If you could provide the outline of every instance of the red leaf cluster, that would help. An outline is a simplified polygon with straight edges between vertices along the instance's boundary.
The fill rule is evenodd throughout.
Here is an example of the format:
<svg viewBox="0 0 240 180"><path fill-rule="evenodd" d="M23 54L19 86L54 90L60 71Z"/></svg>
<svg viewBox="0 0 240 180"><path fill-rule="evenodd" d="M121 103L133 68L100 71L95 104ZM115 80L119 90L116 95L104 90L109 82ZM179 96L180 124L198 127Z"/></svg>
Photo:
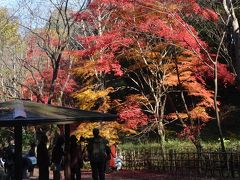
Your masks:
<svg viewBox="0 0 240 180"><path fill-rule="evenodd" d="M218 74L217 79L218 77L218 83L223 86L226 87L235 83L235 75L228 70L228 66L225 64L218 63L217 65L218 70ZM214 78L214 74L213 70L209 68L206 64L201 63L201 65L195 66L196 70L196 77L201 81L209 80L213 80ZM205 80L202 79L205 78Z"/></svg>
<svg viewBox="0 0 240 180"><path fill-rule="evenodd" d="M50 59L44 51L38 45L38 38L34 37L29 37L28 43L28 47L27 56L25 60L22 65L24 66L27 71L28 78L24 80L23 85L22 92L23 90L23 96L27 98L31 97L31 99L37 101L41 101L47 103L49 95L49 90L52 83L53 71L53 66ZM66 97L70 97L70 94L76 89L77 85L72 76L68 79L67 78L69 74L69 52L65 51L67 52L62 52L62 57L60 63L60 67L58 73L57 79L56 80L55 93L54 95L56 100L63 88L64 86L64 94ZM68 81L67 84L66 80ZM66 83L66 87L65 84Z"/></svg>
<svg viewBox="0 0 240 180"><path fill-rule="evenodd" d="M126 48L132 43L131 39L127 37L125 38L123 33L120 32L116 30L114 30L110 32L105 32L101 35L97 35L87 36L88 37L81 36L77 37L78 41L86 48L82 50L78 50L73 52L75 56L85 58L89 57L93 57L96 63L96 70L99 72L109 73L112 72L117 76L121 76L123 73L121 69L121 67L116 57L117 56L119 51L121 51L125 48Z"/></svg>
<svg viewBox="0 0 240 180"><path fill-rule="evenodd" d="M204 126L205 125L189 125L191 126L186 126L179 135L180 138L187 138L192 141L194 142L195 141L197 136L198 136L200 131L201 131Z"/></svg>
<svg viewBox="0 0 240 180"><path fill-rule="evenodd" d="M124 123L127 128L137 129L139 127L147 124L148 123L148 119L147 115L144 114L141 108L141 105L135 100L131 98L127 98L127 100L121 107L119 111L119 121L120 123Z"/></svg>

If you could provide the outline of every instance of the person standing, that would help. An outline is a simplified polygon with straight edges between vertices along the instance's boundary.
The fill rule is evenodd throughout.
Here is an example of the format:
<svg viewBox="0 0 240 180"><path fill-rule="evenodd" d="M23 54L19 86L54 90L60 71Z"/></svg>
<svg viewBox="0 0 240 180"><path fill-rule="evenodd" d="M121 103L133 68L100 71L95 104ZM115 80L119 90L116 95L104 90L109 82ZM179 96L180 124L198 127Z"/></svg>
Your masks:
<svg viewBox="0 0 240 180"><path fill-rule="evenodd" d="M31 165L30 165L28 170L30 174L30 176L33 176L34 168L36 164L36 154L35 150L36 148L36 144L35 143L31 143L30 146L30 148L28 152L27 156L30 160L31 161Z"/></svg>
<svg viewBox="0 0 240 180"><path fill-rule="evenodd" d="M15 158L15 142L13 138L11 136L8 141L8 145L5 150L5 162L4 167L5 165L5 171L7 175L7 179L15 179L15 162L14 164Z"/></svg>
<svg viewBox="0 0 240 180"><path fill-rule="evenodd" d="M64 155L63 144L64 146L64 138L63 136L59 136L57 139L52 152L52 164L54 168L53 171L53 179L56 180L60 180L61 178L61 166Z"/></svg>
<svg viewBox="0 0 240 180"><path fill-rule="evenodd" d="M49 180L49 162L50 164L49 158L47 146L48 139L46 135L44 133L41 138L39 143L37 147L37 164L39 168L39 180Z"/></svg>
<svg viewBox="0 0 240 180"><path fill-rule="evenodd" d="M110 148L110 156L109 165L109 169L107 170L111 171L115 170L116 166L115 159L117 155L117 146L115 143L111 145Z"/></svg>
<svg viewBox="0 0 240 180"><path fill-rule="evenodd" d="M93 131L93 136L95 137L86 139L85 138L81 138L82 140L86 140L88 142L87 149L89 157L91 167L92 171L92 176L93 180L105 180L105 170L107 159L107 158L109 155L107 151L108 148L107 147L108 141L104 138L99 135L99 133L100 133L98 128L94 128Z"/></svg>
<svg viewBox="0 0 240 180"><path fill-rule="evenodd" d="M83 161L82 154L81 146L78 144L78 140L75 135L72 135L70 138L70 159L71 175L71 180L81 180L81 169L83 165Z"/></svg>

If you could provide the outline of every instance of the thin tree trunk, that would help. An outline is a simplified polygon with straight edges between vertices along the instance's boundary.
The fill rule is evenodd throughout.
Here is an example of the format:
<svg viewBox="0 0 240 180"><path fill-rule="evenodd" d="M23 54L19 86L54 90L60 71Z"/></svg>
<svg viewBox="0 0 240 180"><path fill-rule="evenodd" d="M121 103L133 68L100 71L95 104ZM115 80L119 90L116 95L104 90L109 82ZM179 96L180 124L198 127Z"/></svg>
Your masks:
<svg viewBox="0 0 240 180"><path fill-rule="evenodd" d="M53 67L53 72L51 84L49 92L48 104L51 104L52 99L53 99L55 88L58 75L59 67L59 63L61 58L61 54L60 54L55 62L56 62L55 66L53 66L54 68Z"/></svg>
<svg viewBox="0 0 240 180"><path fill-rule="evenodd" d="M234 53L235 65L237 76L238 83L240 83L240 31L239 22L236 16L234 8L231 0L223 0L223 6L227 15L229 19L230 17L230 21L232 28L232 33L231 31L232 36L230 37L233 39L229 39L229 41L233 41L234 45ZM228 26L228 23L227 24Z"/></svg>
<svg viewBox="0 0 240 180"><path fill-rule="evenodd" d="M214 65L214 84L215 88L214 93L214 104L216 116L219 133L221 146L222 153L223 152L227 151L225 149L225 147L223 139L223 135L222 131L220 118L217 105L218 88L218 81L217 74L218 70L217 65L217 60Z"/></svg>
<svg viewBox="0 0 240 180"><path fill-rule="evenodd" d="M216 116L220 139L221 147L222 152L226 152L223 138L223 134L222 131L220 118L217 104L218 88L218 60L220 49L224 39L226 32L224 32L219 45L217 53L216 58L213 64L214 66L214 88L215 86L214 93L214 105Z"/></svg>
<svg viewBox="0 0 240 180"><path fill-rule="evenodd" d="M161 149L164 157L165 157L166 151L165 147L166 141L165 137L166 137L164 125L162 120L163 119L159 120L158 125L158 133L160 137L160 139Z"/></svg>

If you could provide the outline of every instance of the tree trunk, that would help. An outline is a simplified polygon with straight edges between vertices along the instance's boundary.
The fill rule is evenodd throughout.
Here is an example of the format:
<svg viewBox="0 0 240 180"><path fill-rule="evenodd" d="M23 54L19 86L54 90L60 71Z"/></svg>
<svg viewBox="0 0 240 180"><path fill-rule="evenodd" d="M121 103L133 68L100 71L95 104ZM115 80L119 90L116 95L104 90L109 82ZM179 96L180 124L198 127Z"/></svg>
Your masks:
<svg viewBox="0 0 240 180"><path fill-rule="evenodd" d="M230 24L232 28L232 32L229 33L233 36L230 37L232 38L228 40L231 42L233 41L234 48L232 49L234 50L235 68L237 75L237 80L239 84L240 82L240 35L239 22L236 16L234 8L231 0L223 0L223 6L228 17L230 17Z"/></svg>
<svg viewBox="0 0 240 180"><path fill-rule="evenodd" d="M165 136L165 128L163 123L162 120L159 120L158 127L158 133L160 137L160 141L161 147L163 154L164 156L166 152L165 145L166 141Z"/></svg>
<svg viewBox="0 0 240 180"><path fill-rule="evenodd" d="M55 62L56 62L55 66L53 66L53 73L52 77L51 84L49 92L49 95L48 102L46 103L51 104L52 102L52 100L54 96L54 93L57 80L59 68L59 64L61 57L61 55L60 54Z"/></svg>
<svg viewBox="0 0 240 180"><path fill-rule="evenodd" d="M200 137L196 137L193 141L192 139L192 142L196 148L198 154L200 154L201 153L203 148L201 144Z"/></svg>
<svg viewBox="0 0 240 180"><path fill-rule="evenodd" d="M225 149L225 147L223 138L223 134L222 131L220 118L218 110L217 103L218 87L218 82L217 71L218 73L217 64L217 60L214 65L214 84L215 88L214 93L214 104L216 116L219 133L219 135L221 146L222 153L223 152L227 151Z"/></svg>

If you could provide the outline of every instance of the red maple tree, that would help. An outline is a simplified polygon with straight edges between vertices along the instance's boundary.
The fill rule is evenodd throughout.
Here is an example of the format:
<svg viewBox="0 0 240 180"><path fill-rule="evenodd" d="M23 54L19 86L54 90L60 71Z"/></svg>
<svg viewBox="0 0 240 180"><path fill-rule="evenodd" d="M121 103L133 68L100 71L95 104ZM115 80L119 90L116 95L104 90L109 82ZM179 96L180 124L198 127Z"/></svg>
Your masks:
<svg viewBox="0 0 240 180"><path fill-rule="evenodd" d="M145 72L150 78L145 78L143 73L138 80L144 81L141 90L149 89L148 94L140 94L149 99L149 106L155 105L159 107L158 101L166 102L166 96L171 96L169 92L180 92L181 100L184 108L180 109L175 108L176 112L170 112L168 117L181 119L186 121L193 120L200 120L203 124L211 119L208 110L214 108L213 91L207 87L206 80L213 77L213 65L210 58L210 48L207 43L202 40L193 25L189 24L186 18L201 18L207 21L218 21L218 16L213 10L201 7L195 0L179 0L175 1L155 0L106 0L104 1L96 0L91 2L85 12L79 13L73 15L82 26L82 34L75 39L81 44L81 48L74 52L81 62L82 68L86 68L92 67L95 71L96 77L105 77L112 72L116 76L123 76L123 67L126 74L136 74L140 77L139 73ZM129 110L136 113L136 117L144 116L140 110L138 105L131 101L127 102L120 110L120 116L125 123L129 120L129 124L135 123L137 127L142 121L138 118L134 118L132 113ZM226 65L218 63L219 68L218 77L225 85L233 83L234 77L228 70ZM170 122L165 117L166 108L162 108L160 114L157 110L149 116L158 119L160 130L164 131L164 123L168 124ZM186 97L194 97L195 101L190 103L185 101ZM184 129L190 124L181 121ZM161 94L162 92L163 96L154 96L151 94ZM135 83L142 84L135 79L132 78ZM195 130L194 123L198 121L193 121L192 128ZM148 111L145 106L142 110ZM94 71L90 71L93 77ZM159 84L164 85L156 88ZM176 108L180 105L175 104ZM157 74L156 78L153 74Z"/></svg>

